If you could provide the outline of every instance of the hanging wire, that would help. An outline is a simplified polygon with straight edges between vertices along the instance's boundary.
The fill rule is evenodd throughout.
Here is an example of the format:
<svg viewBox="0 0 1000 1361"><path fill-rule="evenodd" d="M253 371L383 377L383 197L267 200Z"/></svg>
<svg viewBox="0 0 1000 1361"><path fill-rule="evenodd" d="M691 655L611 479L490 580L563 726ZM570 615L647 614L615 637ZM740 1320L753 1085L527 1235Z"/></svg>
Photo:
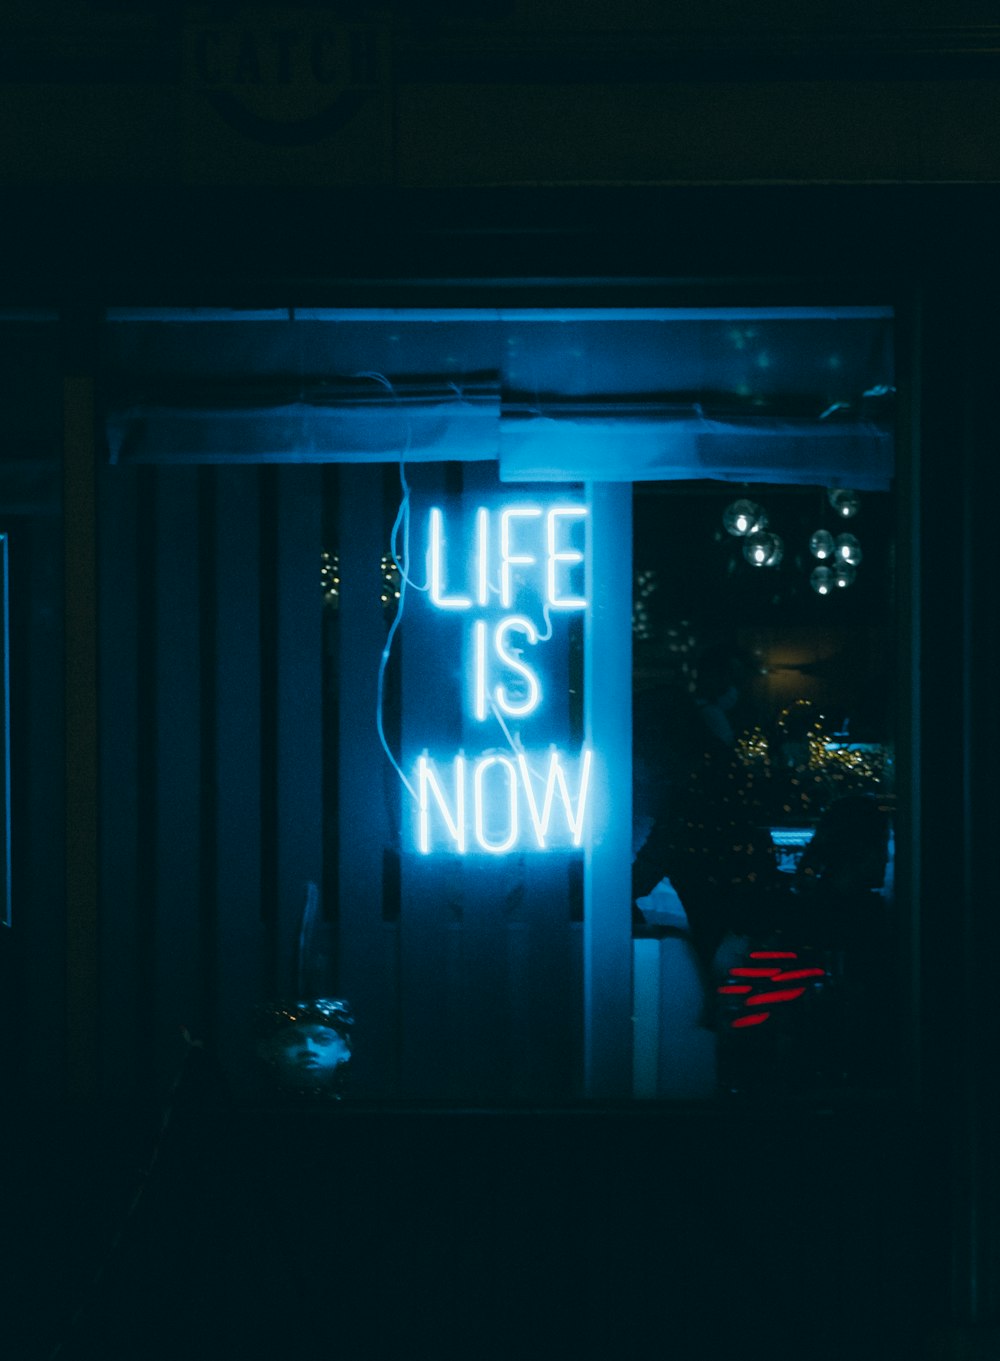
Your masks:
<svg viewBox="0 0 1000 1361"><path fill-rule="evenodd" d="M404 471L412 440L412 424L408 418L404 446L399 461L399 471L402 494L400 505L390 534L390 554L403 582L422 592L429 590L429 582L422 585L412 580L408 574L408 543L410 488ZM381 383L397 401L401 400L392 382L384 375L375 371L362 371L351 375L358 378L368 378ZM401 555L398 545L398 538L401 526L404 533L404 547Z"/></svg>
<svg viewBox="0 0 1000 1361"><path fill-rule="evenodd" d="M511 749L515 755L519 755L523 754L523 747L521 743L519 732L516 737L512 736L498 707L494 699L491 698L490 703L491 710L499 725Z"/></svg>
<svg viewBox="0 0 1000 1361"><path fill-rule="evenodd" d="M388 760L412 798L417 801L418 796L392 751L385 733L383 720L385 677L391 655L393 642L403 617L408 587L424 591L429 589L429 583L422 586L412 580L409 574L410 499L411 491L405 472L405 465L411 444L412 426L407 418L406 436L399 462L399 473L402 495L390 536L390 555L400 575L399 601L380 659L377 682L376 711L376 726L380 742ZM382 384L393 397L399 400L399 395L390 380L382 374L374 371L363 371L351 376L362 378L369 378ZM400 533L402 533L402 548L398 547Z"/></svg>
<svg viewBox="0 0 1000 1361"><path fill-rule="evenodd" d="M393 641L402 619L404 611L408 581L408 575L400 569L400 587L398 608L389 629L384 647L380 659L377 683L376 714L376 722L379 739L385 753L407 791L417 801L418 796L402 769L390 747L384 731L383 714L385 677L391 654ZM404 536L404 553L408 554L408 529Z"/></svg>
<svg viewBox="0 0 1000 1361"><path fill-rule="evenodd" d="M527 755L520 738L520 733L512 735L495 701L491 698L490 707L512 752L518 757L524 756L526 760L526 767L529 774L537 780L544 782L546 778L544 774L527 763Z"/></svg>
<svg viewBox="0 0 1000 1361"><path fill-rule="evenodd" d="M422 585L410 577L410 511L411 489L406 476L405 466L412 435L412 425L408 420L404 448L399 461L399 475L402 495L390 536L390 554L400 576L399 602L380 659L377 683L376 723L379 740L388 760L411 797L416 801L420 798L393 753L385 733L383 720L385 679L395 637L403 618L408 587L426 592L430 585L429 580ZM351 376L370 379L382 384L391 395L398 400L398 394L392 382L384 375L376 371L362 371ZM523 754L519 745L511 735L495 702L491 701L491 708L513 752ZM547 631L538 634L537 642L545 642L553 636L553 623L549 606L546 601L541 608ZM451 382L451 387L461 399L462 394L458 386ZM499 586L489 582L490 590L499 595Z"/></svg>

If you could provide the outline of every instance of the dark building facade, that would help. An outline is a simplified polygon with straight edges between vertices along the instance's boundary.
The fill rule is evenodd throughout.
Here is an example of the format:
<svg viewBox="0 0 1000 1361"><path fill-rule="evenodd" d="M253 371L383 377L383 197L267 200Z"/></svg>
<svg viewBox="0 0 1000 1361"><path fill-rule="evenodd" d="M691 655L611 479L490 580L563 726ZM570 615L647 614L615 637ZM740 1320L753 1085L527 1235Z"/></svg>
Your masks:
<svg viewBox="0 0 1000 1361"><path fill-rule="evenodd" d="M999 362L996 24L976 5L825 9L498 4L488 15L447 5L46 7L6 20L4 65L1 529L7 546L7 925L0 929L11 1198L20 1237L9 1310L26 1355L128 1355L155 1345L225 1356L264 1338L387 1356L403 1346L707 1351L763 1345L777 1323L822 1354L990 1355L998 1322L993 852L997 827L994 380ZM890 756L876 792L893 825L891 928L873 971L893 983L856 1049L881 1051L878 1078L734 1094L671 1069L665 1054L703 1054L713 1032L692 1019L678 1048L676 930L635 930L631 909L636 715L675 651L735 638L761 665L743 691L746 723L843 702L810 769ZM353 1094L329 1103L261 1089L259 1007L332 993L355 1007ZM820 627L819 558L785 540L780 590L724 534L722 512L741 493L809 534L839 487L860 496L863 560ZM535 746L565 761L547 787L518 757L536 707L545 718ZM817 816L768 814L778 851ZM472 747L490 703L516 734ZM477 639L502 671L494 695L460 688L488 668ZM639 591L642 551L660 574L660 596ZM463 578L459 524L481 546ZM503 573L539 569L533 597ZM584 756L595 771L585 830ZM496 821L486 785L511 798Z"/></svg>

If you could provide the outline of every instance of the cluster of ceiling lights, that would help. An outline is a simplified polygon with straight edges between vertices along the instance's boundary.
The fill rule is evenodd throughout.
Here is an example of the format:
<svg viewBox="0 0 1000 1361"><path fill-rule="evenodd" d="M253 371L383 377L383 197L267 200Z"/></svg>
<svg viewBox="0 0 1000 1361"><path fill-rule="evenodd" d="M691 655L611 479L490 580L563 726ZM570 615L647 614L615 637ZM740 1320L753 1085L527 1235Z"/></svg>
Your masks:
<svg viewBox="0 0 1000 1361"><path fill-rule="evenodd" d="M855 535L848 533L834 534L824 527L820 527L810 536L809 545L811 556L818 561L810 576L810 585L820 595L827 595L851 585L855 579L856 570L862 559L861 545ZM723 522L728 534L743 540L743 557L753 567L777 567L784 557L784 543L781 536L769 529L767 514L760 505L746 498L740 498L729 504L723 513ZM856 491L843 488L832 488L827 491L827 499L834 514L840 519L849 519L856 515L861 504Z"/></svg>

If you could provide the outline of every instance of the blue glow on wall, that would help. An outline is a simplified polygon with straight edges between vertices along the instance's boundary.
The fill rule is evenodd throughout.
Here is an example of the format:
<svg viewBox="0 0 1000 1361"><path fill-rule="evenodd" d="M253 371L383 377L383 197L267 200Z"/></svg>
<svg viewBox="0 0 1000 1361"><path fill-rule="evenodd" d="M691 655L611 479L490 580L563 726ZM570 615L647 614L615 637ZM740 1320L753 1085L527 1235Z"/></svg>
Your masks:
<svg viewBox="0 0 1000 1361"><path fill-rule="evenodd" d="M546 674L546 643L567 627L566 614L587 610L585 583L589 527L587 505L564 501L547 505L533 500L477 507L471 516L432 505L426 516L427 599L432 609L457 615L461 622L466 673L460 685L466 716L494 740L480 752L440 753L425 749L416 760L411 787L415 795L414 841L420 853L482 854L496 856L527 851L576 850L584 844L594 752L585 747L571 754L550 739L560 734L546 731L547 696L556 693L554 679ZM522 742L520 723L531 719L529 745ZM498 746L491 725L497 725L507 746Z"/></svg>

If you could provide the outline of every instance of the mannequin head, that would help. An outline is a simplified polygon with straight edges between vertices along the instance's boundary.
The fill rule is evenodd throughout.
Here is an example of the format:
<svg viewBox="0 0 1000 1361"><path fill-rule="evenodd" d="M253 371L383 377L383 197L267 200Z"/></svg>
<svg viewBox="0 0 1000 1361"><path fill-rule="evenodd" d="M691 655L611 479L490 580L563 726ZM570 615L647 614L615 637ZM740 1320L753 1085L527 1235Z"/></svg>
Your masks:
<svg viewBox="0 0 1000 1361"><path fill-rule="evenodd" d="M344 1071L351 1056L350 1029L354 1021L344 1000L323 998L274 1006L265 1010L266 1033L258 1045L258 1053L270 1083L279 1091L291 1094L339 1097L343 1085Z"/></svg>

